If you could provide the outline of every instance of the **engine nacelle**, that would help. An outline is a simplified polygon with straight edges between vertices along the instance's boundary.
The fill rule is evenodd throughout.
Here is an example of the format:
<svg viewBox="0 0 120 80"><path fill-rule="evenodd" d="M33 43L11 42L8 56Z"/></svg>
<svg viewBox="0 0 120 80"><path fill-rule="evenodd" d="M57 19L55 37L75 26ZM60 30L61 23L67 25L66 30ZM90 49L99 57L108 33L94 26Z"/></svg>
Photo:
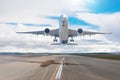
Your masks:
<svg viewBox="0 0 120 80"><path fill-rule="evenodd" d="M83 33L83 30L81 28L76 31L80 34Z"/></svg>
<svg viewBox="0 0 120 80"><path fill-rule="evenodd" d="M48 34L50 31L51 30L47 28L44 30L45 34Z"/></svg>

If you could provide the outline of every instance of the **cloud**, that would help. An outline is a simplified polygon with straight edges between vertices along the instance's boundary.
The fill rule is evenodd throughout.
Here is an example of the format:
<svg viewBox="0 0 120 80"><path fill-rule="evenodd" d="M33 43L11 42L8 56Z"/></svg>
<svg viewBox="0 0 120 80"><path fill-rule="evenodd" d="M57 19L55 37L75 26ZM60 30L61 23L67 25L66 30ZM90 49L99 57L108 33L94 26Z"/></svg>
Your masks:
<svg viewBox="0 0 120 80"><path fill-rule="evenodd" d="M118 36L119 36L119 32L120 28L119 25L120 27L119 21L120 23L120 12L116 12L118 13L108 14L101 14L87 13L82 13L78 15L79 18L84 20L89 23L97 25L99 27L99 31L104 32L111 32L112 34L107 36L107 38L108 38L114 41L118 41L119 43L120 39Z"/></svg>
<svg viewBox="0 0 120 80"><path fill-rule="evenodd" d="M110 41L105 37L101 35L91 36L93 37L86 36L78 38L75 38L75 42L79 44L75 46L67 45L56 46L50 45L52 42L52 40L55 38L48 36L46 37L42 36L38 36L38 37L34 35L26 35L22 34L24 35L17 34L13 31L15 27L11 26L11 27L7 25L1 25L0 38L0 51L3 52L3 51L8 52L37 52L35 53L39 52L43 53L45 52L49 53L47 52L54 53L58 52L65 53L78 53L95 52L112 52L117 50L118 52L120 49L120 47L117 47L118 44L116 44ZM28 28L30 27L25 27ZM35 28L34 26L33 28Z"/></svg>
<svg viewBox="0 0 120 80"><path fill-rule="evenodd" d="M53 25L47 24L37 24L29 23L25 23L13 22L0 22L0 24L4 24L16 26L19 24L21 24L27 26L36 26L41 27L39 26L45 27L49 27Z"/></svg>

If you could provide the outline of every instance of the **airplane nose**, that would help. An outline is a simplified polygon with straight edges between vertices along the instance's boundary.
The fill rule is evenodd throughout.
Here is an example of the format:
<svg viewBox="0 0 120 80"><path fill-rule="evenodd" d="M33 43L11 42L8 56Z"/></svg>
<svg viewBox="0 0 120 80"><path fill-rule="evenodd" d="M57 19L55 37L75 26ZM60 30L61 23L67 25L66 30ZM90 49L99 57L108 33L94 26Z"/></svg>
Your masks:
<svg viewBox="0 0 120 80"><path fill-rule="evenodd" d="M68 16L64 14L62 16L66 18Z"/></svg>
<svg viewBox="0 0 120 80"><path fill-rule="evenodd" d="M63 44L67 44L68 41L66 40L62 40L61 43Z"/></svg>
<svg viewBox="0 0 120 80"><path fill-rule="evenodd" d="M63 14L60 16L63 18L67 18L67 15Z"/></svg>

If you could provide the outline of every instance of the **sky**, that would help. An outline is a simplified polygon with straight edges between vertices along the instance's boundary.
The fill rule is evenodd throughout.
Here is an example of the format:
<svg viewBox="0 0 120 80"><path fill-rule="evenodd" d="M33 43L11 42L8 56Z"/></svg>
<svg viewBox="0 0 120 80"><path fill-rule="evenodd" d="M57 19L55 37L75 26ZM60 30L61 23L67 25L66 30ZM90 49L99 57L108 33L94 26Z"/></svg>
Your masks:
<svg viewBox="0 0 120 80"><path fill-rule="evenodd" d="M0 52L24 52L45 53L74 53L82 53L101 52L120 52L120 36L119 38L120 30L120 5L120 0L0 0ZM34 31L44 30L45 28L54 29L59 27L59 18L61 14L65 14L68 15L69 23L69 28L72 29L76 30L80 28L84 29L82 30L93 31L106 32L110 32L113 34L109 35L101 35L87 36L83 36L75 37L75 43L78 43L78 45L61 45L57 46L49 45L54 42L53 41L54 37L48 36L40 36L24 34L17 34L16 31L31 31L36 30Z"/></svg>

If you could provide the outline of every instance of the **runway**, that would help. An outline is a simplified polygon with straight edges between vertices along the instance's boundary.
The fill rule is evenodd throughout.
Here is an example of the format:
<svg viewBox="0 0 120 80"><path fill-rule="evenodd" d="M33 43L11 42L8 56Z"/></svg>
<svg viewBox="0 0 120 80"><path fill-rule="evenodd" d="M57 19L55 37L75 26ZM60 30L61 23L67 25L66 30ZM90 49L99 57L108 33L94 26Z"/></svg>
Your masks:
<svg viewBox="0 0 120 80"><path fill-rule="evenodd" d="M16 56L0 56L0 80L119 80L120 78L120 61L111 60L101 59L85 57L81 56L72 55L43 55L41 56L36 57ZM64 56L65 56L64 61L63 67L60 68L61 63L52 63L48 66L47 67L43 67L39 66L43 63L37 63L39 62L38 61L51 60L62 60ZM57 72L58 74L59 67L61 72L60 79L55 79ZM30 62L30 61L34 61L34 62ZM36 60L37 62L35 63Z"/></svg>
<svg viewBox="0 0 120 80"><path fill-rule="evenodd" d="M66 62L74 63L74 65L65 65L63 69L63 74L62 72L61 80L119 80L120 78L120 61L115 61L100 59L91 58L79 56L66 56L65 61Z"/></svg>

